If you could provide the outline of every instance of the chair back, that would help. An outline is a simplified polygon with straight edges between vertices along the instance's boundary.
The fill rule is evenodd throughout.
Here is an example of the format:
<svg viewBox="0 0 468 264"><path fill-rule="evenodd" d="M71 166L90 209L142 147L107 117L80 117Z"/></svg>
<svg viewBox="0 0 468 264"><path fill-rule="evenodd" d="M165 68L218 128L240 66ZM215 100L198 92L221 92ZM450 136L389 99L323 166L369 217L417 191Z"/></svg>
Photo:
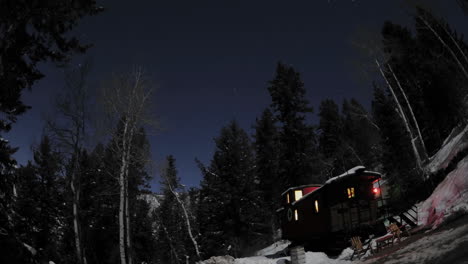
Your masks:
<svg viewBox="0 0 468 264"><path fill-rule="evenodd" d="M402 232L401 231L398 226L394 223L392 223L389 225L389 229L391 233L395 235L395 234L398 235Z"/></svg>
<svg viewBox="0 0 468 264"><path fill-rule="evenodd" d="M354 237L352 237L351 240L352 247L357 250L362 250L363 248L362 241L361 243L360 237L356 236Z"/></svg>

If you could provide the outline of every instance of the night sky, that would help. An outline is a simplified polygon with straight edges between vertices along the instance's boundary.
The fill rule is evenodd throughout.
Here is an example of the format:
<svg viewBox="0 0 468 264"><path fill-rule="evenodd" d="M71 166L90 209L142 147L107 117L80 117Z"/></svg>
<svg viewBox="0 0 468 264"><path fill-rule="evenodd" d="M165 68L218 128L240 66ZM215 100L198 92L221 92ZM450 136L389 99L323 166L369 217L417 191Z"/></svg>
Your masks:
<svg viewBox="0 0 468 264"><path fill-rule="evenodd" d="M214 150L213 138L218 136L221 128L234 118L249 134L253 133L252 125L270 101L266 83L272 79L278 61L293 65L301 74L315 113L309 117L311 122L317 122L316 115L320 101L327 98L333 99L339 104L346 98L354 97L369 108L372 94L371 80L359 78L361 70L355 65L359 60L358 52L351 44L357 32L363 29L377 34L383 22L389 20L407 25L412 23L408 15L410 10L396 0L355 0L263 1L124 1L97 1L108 10L98 16L84 19L74 32L83 42L95 44L84 56L76 56L71 63L76 65L88 56L93 63L90 85L94 89L114 72L129 71L134 65L141 65L157 87L154 100L156 105L155 114L163 128L149 136L151 145L152 157L156 164L161 164L166 155L173 154L177 161L177 166L183 185L198 186L202 176L193 159L197 158L208 165ZM23 93L24 101L33 108L21 117L7 137L13 146L21 147L15 156L22 165L32 158L30 146L39 142L44 126L44 117L50 113L53 100L63 86L63 70L51 64L42 64L41 68L46 77L33 86L32 91ZM431 6L446 18L460 32L466 31L467 20L453 1L431 1ZM155 177L152 190L157 191L159 178Z"/></svg>

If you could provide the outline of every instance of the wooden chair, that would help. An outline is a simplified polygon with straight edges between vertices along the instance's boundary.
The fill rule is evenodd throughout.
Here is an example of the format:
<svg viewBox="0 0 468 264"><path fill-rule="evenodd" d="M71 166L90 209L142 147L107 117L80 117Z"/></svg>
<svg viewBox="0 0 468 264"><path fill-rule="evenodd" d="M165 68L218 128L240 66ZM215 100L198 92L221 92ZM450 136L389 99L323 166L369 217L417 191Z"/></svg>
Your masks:
<svg viewBox="0 0 468 264"><path fill-rule="evenodd" d="M366 243L363 244L361 241L359 236L356 236L351 238L351 243L353 251L354 251L351 257L351 261L355 255L359 258L360 258L367 253L366 252L370 250L372 254L371 240L372 241L370 238Z"/></svg>
<svg viewBox="0 0 468 264"><path fill-rule="evenodd" d="M396 237L397 238L399 243L401 240L401 233L402 233L400 229L395 223L392 223L388 226L389 232L393 235L392 244Z"/></svg>

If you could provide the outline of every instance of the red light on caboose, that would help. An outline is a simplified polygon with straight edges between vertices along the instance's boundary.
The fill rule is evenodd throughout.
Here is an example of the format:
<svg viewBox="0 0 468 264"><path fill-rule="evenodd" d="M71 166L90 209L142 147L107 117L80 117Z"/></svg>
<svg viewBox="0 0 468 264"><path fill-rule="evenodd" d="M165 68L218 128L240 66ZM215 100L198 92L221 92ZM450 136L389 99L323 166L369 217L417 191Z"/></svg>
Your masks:
<svg viewBox="0 0 468 264"><path fill-rule="evenodd" d="M380 189L376 187L374 187L372 191L374 194L378 195L380 191Z"/></svg>

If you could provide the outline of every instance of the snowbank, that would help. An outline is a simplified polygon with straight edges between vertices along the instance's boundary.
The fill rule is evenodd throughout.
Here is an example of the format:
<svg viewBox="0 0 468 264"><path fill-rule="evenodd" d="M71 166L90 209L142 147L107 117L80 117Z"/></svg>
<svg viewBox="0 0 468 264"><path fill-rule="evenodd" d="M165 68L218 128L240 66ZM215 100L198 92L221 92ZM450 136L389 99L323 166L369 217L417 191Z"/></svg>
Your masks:
<svg viewBox="0 0 468 264"><path fill-rule="evenodd" d="M419 212L420 223L424 225L429 225L435 228L441 224L448 218L456 214L464 213L468 213L468 157L466 157L458 163L456 168L446 176L446 177L436 188L428 199L424 201L420 207Z"/></svg>
<svg viewBox="0 0 468 264"><path fill-rule="evenodd" d="M273 259L262 256L257 256L253 257L235 259L234 262L226 263L227 264L281 264L290 263L290 257L277 258ZM348 264L352 263L351 261L338 258L336 259L330 259L325 253L321 252L306 252L306 264ZM219 262L224 264L226 262Z"/></svg>
<svg viewBox="0 0 468 264"><path fill-rule="evenodd" d="M288 246L290 242L285 240L283 240L274 243L268 247L257 252L257 254L263 253L263 256L257 256L242 258L235 259L230 256L219 256L213 257L197 264L285 264L290 263L290 257L285 257L273 258L267 257L275 254L284 249ZM352 254L354 250L347 248L342 252L338 258L334 259L328 257L325 253L321 252L306 252L306 264L348 264L353 263L348 260Z"/></svg>
<svg viewBox="0 0 468 264"><path fill-rule="evenodd" d="M447 138L444 142L442 147L435 155L430 158L430 163L426 167L427 171L432 174L438 171L447 167L452 159L461 151L468 147L468 124L462 131L457 134L460 129L455 128L452 132Z"/></svg>

